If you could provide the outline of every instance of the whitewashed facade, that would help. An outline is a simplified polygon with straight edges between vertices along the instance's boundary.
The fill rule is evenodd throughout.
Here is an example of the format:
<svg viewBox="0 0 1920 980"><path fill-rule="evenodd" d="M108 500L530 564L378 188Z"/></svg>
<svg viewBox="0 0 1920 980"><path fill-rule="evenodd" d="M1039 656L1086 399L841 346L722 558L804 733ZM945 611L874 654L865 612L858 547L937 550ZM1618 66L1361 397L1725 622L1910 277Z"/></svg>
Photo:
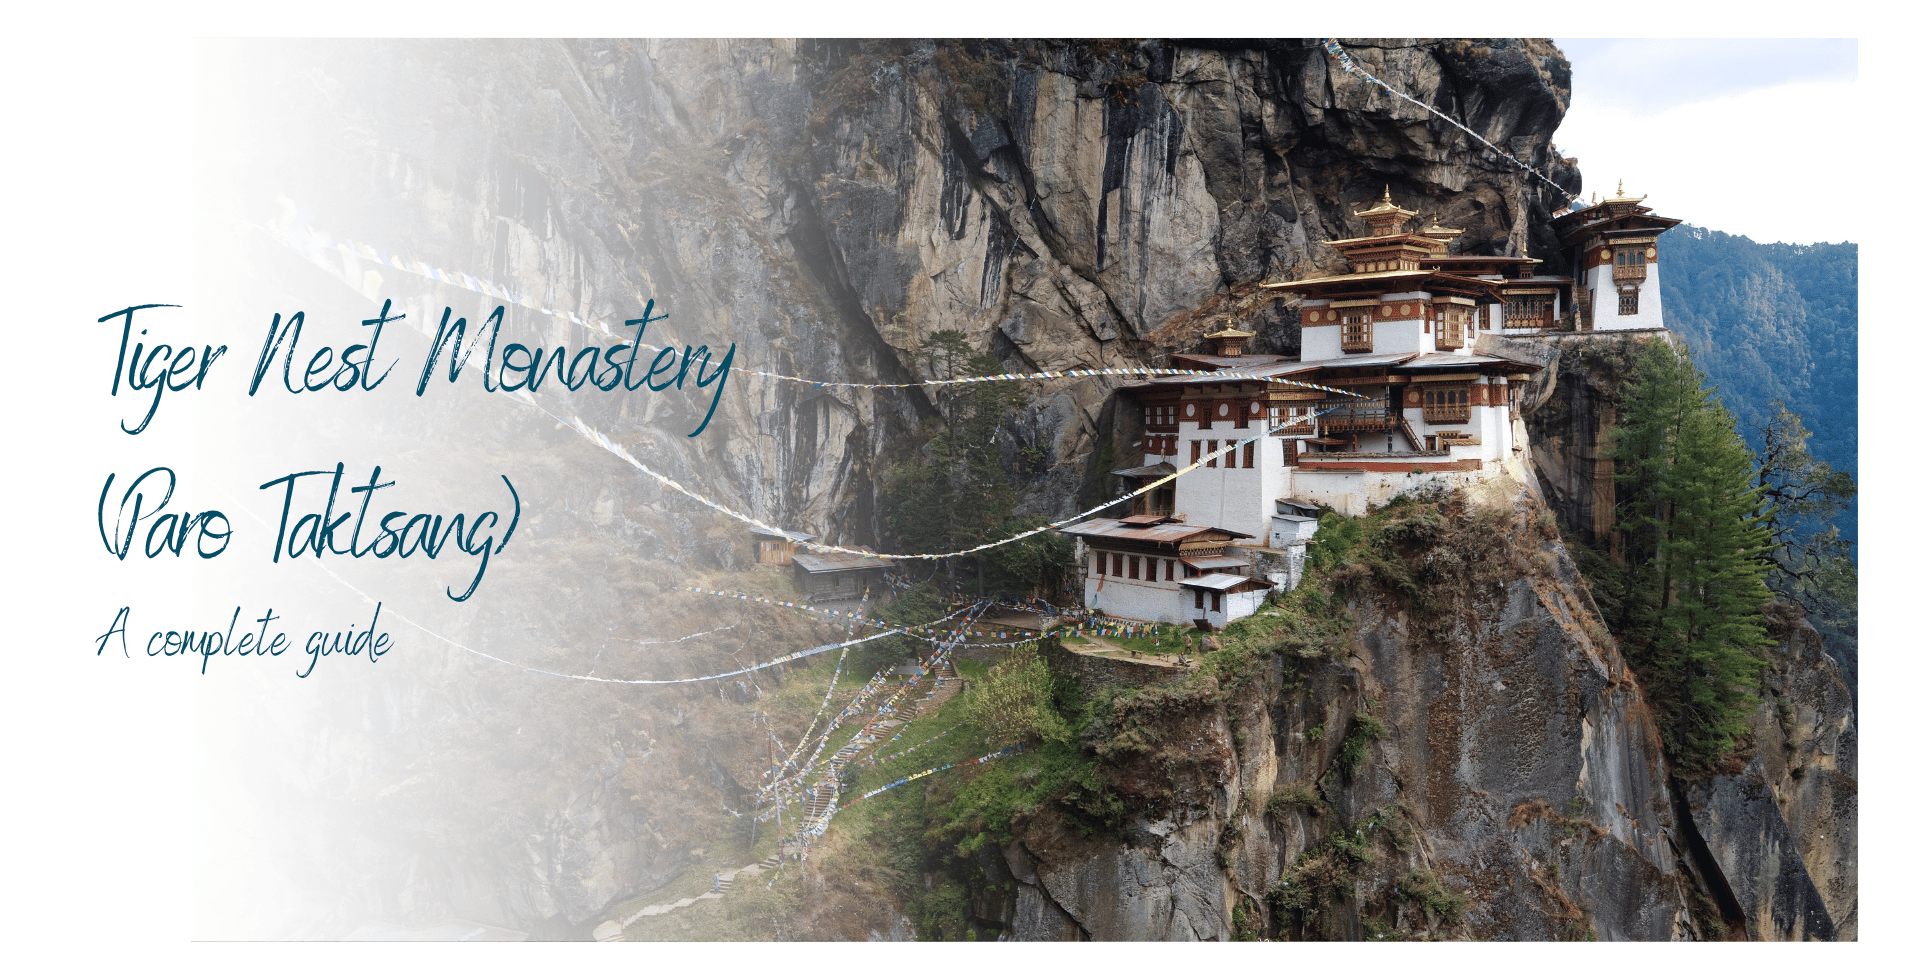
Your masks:
<svg viewBox="0 0 1920 980"><path fill-rule="evenodd" d="M1541 275L1537 258L1450 254L1458 230L1431 225L1418 233L1399 230L1417 213L1395 206L1387 194L1378 206L1355 214L1369 229L1364 236L1329 242L1348 261L1349 272L1261 285L1299 299L1300 357L1242 354L1249 333L1231 326L1209 334L1214 353L1174 353L1172 362L1195 373L1120 386L1145 423L1139 463L1114 472L1136 488L1171 474L1171 485L1132 499L1129 519L1154 530L1132 535L1100 519L1067 529L1087 541L1087 602L1117 618L1219 625L1257 609L1260 589L1297 584L1304 546L1317 529L1317 506L1352 515L1416 486L1530 482L1524 430L1513 409L1515 392L1540 366L1495 353L1485 337L1577 329L1659 329L1656 235L1678 221L1659 217L1624 194L1553 219L1578 276ZM1131 540L1165 535L1169 525L1232 534L1216 553L1240 560L1246 580L1225 585L1218 569L1157 567L1152 578L1100 570L1100 553L1125 554ZM1127 560L1174 557L1163 543L1136 548Z"/></svg>

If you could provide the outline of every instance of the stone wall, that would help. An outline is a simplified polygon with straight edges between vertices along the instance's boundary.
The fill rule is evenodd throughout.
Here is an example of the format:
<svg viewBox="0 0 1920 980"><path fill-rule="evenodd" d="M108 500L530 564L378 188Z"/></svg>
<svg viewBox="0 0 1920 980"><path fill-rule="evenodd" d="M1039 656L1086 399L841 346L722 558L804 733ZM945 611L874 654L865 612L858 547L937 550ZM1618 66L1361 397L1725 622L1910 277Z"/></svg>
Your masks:
<svg viewBox="0 0 1920 980"><path fill-rule="evenodd" d="M1075 678L1089 692L1111 687L1139 688L1173 679L1185 672L1173 662L1182 649L1176 640L1166 646L1168 654L1160 661L1145 660L1137 661L1080 652L1054 641L1043 643L1043 649L1051 670Z"/></svg>

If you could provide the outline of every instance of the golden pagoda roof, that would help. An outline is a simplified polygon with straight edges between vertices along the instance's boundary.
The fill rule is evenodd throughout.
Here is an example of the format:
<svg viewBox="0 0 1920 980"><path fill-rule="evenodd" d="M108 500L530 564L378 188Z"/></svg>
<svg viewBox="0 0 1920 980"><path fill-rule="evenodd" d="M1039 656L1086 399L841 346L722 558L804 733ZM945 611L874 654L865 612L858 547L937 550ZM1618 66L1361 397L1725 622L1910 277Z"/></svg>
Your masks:
<svg viewBox="0 0 1920 980"><path fill-rule="evenodd" d="M1320 243L1345 253L1348 249L1404 247L1415 252L1427 250L1441 242L1426 238L1422 234L1401 232L1383 235L1375 235L1341 239L1322 239Z"/></svg>
<svg viewBox="0 0 1920 980"><path fill-rule="evenodd" d="M1397 280L1424 279L1444 288L1465 288L1483 290L1499 285L1498 282L1455 275L1438 269L1426 268L1324 276L1285 282L1261 282L1259 288L1301 292L1317 288L1350 286L1365 286Z"/></svg>
<svg viewBox="0 0 1920 980"><path fill-rule="evenodd" d="M1645 195L1637 197L1629 197L1624 194L1624 181L1620 180L1617 184L1616 196L1607 198L1604 203L1637 203L1645 200Z"/></svg>
<svg viewBox="0 0 1920 980"><path fill-rule="evenodd" d="M1390 188L1383 187L1383 201L1370 209L1353 213L1356 217L1367 218L1398 214L1408 217L1416 216L1419 212L1400 207L1391 201Z"/></svg>
<svg viewBox="0 0 1920 980"><path fill-rule="evenodd" d="M1411 268L1410 269L1322 276L1286 282L1261 282L1258 288L1273 289L1283 289L1325 283L1367 282L1405 278L1416 278L1435 275L1435 270Z"/></svg>
<svg viewBox="0 0 1920 980"><path fill-rule="evenodd" d="M1247 338L1257 336L1254 332L1237 329L1234 325L1233 320L1229 316L1227 326L1219 330L1204 335L1204 339L1231 338Z"/></svg>

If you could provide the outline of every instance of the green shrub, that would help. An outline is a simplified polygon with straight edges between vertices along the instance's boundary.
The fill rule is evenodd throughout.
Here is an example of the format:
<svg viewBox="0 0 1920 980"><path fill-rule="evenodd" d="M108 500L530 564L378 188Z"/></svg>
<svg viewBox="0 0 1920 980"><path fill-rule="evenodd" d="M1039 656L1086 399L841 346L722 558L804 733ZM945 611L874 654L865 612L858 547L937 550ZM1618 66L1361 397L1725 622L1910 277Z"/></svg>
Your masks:
<svg viewBox="0 0 1920 980"><path fill-rule="evenodd" d="M1309 849L1282 873L1280 882L1270 889L1267 896L1277 926L1282 929L1298 928L1305 939L1345 938L1336 934L1334 915L1337 903L1354 897L1353 885L1360 867L1373 860L1373 855L1359 836L1351 832L1336 832Z"/></svg>
<svg viewBox="0 0 1920 980"><path fill-rule="evenodd" d="M1260 937L1258 925L1258 909L1251 899L1243 897L1234 907L1232 914L1232 923L1231 940L1238 942L1257 941Z"/></svg>
<svg viewBox="0 0 1920 980"><path fill-rule="evenodd" d="M1054 707L1054 679L1046 661L1032 646L1017 648L989 671L986 678L970 690L964 704L969 721L994 745L1035 744L1042 738L1065 740L1071 737L1068 724Z"/></svg>
<svg viewBox="0 0 1920 980"><path fill-rule="evenodd" d="M1269 817L1278 818L1284 815L1288 810L1298 809L1307 811L1314 816L1324 816L1330 809L1329 805L1307 784L1296 783L1276 788L1268 799L1265 810Z"/></svg>
<svg viewBox="0 0 1920 980"><path fill-rule="evenodd" d="M1335 766L1345 779L1351 781L1356 772L1370 759L1369 744L1387 735L1385 726L1377 720L1363 713L1356 713L1352 728L1337 750Z"/></svg>
<svg viewBox="0 0 1920 980"><path fill-rule="evenodd" d="M1414 870L1400 876L1393 883L1400 896L1430 913L1443 924L1455 924L1460 920L1465 908L1465 896L1447 889L1438 875L1428 870Z"/></svg>

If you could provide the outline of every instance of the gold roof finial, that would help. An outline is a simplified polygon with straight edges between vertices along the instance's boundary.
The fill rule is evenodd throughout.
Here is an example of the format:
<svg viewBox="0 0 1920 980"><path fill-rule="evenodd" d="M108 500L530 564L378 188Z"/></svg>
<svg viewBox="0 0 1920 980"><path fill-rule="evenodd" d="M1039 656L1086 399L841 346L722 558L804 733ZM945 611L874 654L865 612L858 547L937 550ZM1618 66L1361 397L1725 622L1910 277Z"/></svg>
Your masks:
<svg viewBox="0 0 1920 980"><path fill-rule="evenodd" d="M1235 318L1229 313L1225 318L1225 326L1213 332L1203 335L1206 339L1229 338L1247 338L1255 336L1253 332L1241 330L1236 327Z"/></svg>
<svg viewBox="0 0 1920 980"><path fill-rule="evenodd" d="M1383 183L1383 204L1387 205L1391 205L1392 203L1390 191L1390 186Z"/></svg>
<svg viewBox="0 0 1920 980"><path fill-rule="evenodd" d="M1606 203L1618 203L1635 204L1646 199L1644 195L1636 197L1628 197L1624 191L1624 179L1617 182L1616 196L1606 199Z"/></svg>

